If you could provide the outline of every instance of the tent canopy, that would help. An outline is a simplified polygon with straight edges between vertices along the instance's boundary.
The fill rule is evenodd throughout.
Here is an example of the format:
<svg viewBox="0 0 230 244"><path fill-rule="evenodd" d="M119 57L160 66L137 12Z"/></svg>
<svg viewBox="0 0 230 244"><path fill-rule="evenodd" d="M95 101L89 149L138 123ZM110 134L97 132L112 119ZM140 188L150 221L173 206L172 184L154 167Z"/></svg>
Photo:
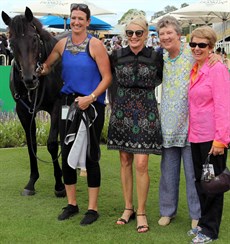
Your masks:
<svg viewBox="0 0 230 244"><path fill-rule="evenodd" d="M111 14L115 14L115 13L109 10L100 7L96 5L89 1L83 0L64 0L60 1L42 0L35 0L27 5L32 11L35 16L52 15L60 16L60 17L64 18L68 18L70 15L70 5L73 3L79 3L88 5L89 8L91 12L91 15L100 15ZM24 13L25 9L25 7L19 7L13 9L13 12L18 13Z"/></svg>
<svg viewBox="0 0 230 244"><path fill-rule="evenodd" d="M69 26L70 22L70 18L66 18L66 19L59 16L50 15L46 15L40 18L39 17L40 22L44 25L53 28L65 29L65 23L66 21L66 26ZM112 26L104 21L103 21L99 19L94 16L91 16L91 20L89 28L91 30L108 30L112 29Z"/></svg>

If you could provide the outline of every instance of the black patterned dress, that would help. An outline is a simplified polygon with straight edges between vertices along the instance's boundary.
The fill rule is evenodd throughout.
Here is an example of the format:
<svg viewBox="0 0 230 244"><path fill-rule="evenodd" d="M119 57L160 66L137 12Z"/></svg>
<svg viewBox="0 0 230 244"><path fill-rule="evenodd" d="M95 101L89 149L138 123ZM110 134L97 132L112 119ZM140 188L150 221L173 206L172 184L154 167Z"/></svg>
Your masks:
<svg viewBox="0 0 230 244"><path fill-rule="evenodd" d="M107 145L108 149L114 149L136 154L161 154L162 138L158 107L155 95L155 87L161 83L162 81L163 59L161 54L157 53L151 49L145 48L136 55L128 47L115 51L111 56L111 64L113 72L113 82L111 90L111 113L108 132L108 141Z"/></svg>

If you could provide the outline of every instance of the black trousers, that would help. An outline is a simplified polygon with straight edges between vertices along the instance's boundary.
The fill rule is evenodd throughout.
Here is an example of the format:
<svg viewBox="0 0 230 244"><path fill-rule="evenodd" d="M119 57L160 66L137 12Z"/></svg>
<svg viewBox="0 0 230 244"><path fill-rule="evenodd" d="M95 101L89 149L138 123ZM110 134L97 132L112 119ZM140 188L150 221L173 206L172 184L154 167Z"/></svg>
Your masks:
<svg viewBox="0 0 230 244"><path fill-rule="evenodd" d="M201 210L201 217L198 224L202 229L201 233L202 233L213 239L217 239L218 237L221 220L222 216L224 199L224 194L214 194L210 195L203 191L200 181L202 172L202 168L205 161L210 150L212 145L212 141L208 142L200 143L191 143L192 155L194 166L196 182L195 183L199 198L200 202ZM209 162L213 164L214 168L215 175L219 175L226 167L227 153L227 149L225 149L224 155L219 155L215 156L211 155Z"/></svg>
<svg viewBox="0 0 230 244"><path fill-rule="evenodd" d="M67 147L69 146L64 145L64 141L66 134L67 130L68 132L69 123L66 124L66 120L61 119L61 112L60 115L60 137L62 152L62 166L64 183L67 185L77 184L77 177L76 170L70 167L68 164L67 160L69 152L70 152L71 146ZM91 160L87 157L86 156L86 161L87 179L88 187L99 187L100 185L101 179L101 175L99 162L96 162ZM105 106L104 105L97 102L94 102L93 104L98 114L97 117L94 122L94 127L97 140L98 138L98 143L100 142L100 138L104 123ZM70 106L74 100L79 94L72 94L70 95L62 95L62 105L68 105ZM98 147L91 145L91 155L93 155L97 153L93 151Z"/></svg>

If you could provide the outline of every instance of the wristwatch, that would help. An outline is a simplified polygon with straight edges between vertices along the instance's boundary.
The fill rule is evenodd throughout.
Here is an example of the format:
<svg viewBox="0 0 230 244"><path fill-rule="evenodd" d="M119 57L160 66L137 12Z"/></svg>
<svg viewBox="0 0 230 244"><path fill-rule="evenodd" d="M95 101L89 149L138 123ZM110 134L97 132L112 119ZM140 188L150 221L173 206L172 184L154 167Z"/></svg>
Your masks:
<svg viewBox="0 0 230 244"><path fill-rule="evenodd" d="M97 99L97 98L94 93L89 94L92 96L93 101L96 101Z"/></svg>

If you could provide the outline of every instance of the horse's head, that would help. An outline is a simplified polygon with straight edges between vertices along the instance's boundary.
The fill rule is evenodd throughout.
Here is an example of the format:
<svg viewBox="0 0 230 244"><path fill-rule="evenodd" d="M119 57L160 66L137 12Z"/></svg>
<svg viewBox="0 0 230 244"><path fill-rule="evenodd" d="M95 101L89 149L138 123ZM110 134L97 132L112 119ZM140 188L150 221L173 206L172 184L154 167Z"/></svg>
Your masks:
<svg viewBox="0 0 230 244"><path fill-rule="evenodd" d="M42 28L42 24L40 23L38 19L34 18L32 11L26 6L25 15L18 15L11 19L3 10L2 13L2 18L4 22L9 28L9 40L11 48L12 49L16 65L20 71L21 75L21 79L23 80L25 86L28 90L32 90L36 88L39 84L39 80L37 75L36 70L39 64L45 60L41 60L44 55L42 52L42 47L43 43L40 36L39 32Z"/></svg>

